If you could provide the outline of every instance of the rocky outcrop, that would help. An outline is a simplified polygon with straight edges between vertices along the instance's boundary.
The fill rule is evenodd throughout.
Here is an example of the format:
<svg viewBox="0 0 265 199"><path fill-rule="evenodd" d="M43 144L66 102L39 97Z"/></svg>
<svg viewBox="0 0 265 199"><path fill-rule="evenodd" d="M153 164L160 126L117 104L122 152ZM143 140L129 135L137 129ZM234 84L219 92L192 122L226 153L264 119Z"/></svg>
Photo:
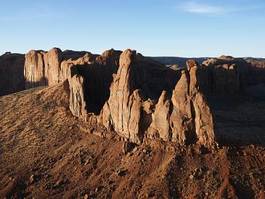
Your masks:
<svg viewBox="0 0 265 199"><path fill-rule="evenodd" d="M91 57L92 57L91 53L86 52L66 51L62 51L58 48L54 48L47 52L43 51L38 51L32 50L25 55L24 73L26 84L26 89L35 87L40 86L44 86L49 85L49 86L65 81L68 77L71 65L83 64L89 62Z"/></svg>
<svg viewBox="0 0 265 199"><path fill-rule="evenodd" d="M228 56L220 56L222 57L209 59L203 62L203 72L205 75L203 79L199 82L204 84L202 87L204 93L211 95L234 95L243 92L247 84L247 76L249 65L245 60L239 58L235 58Z"/></svg>
<svg viewBox="0 0 265 199"><path fill-rule="evenodd" d="M249 63L249 65L247 77L247 81L249 86L258 86L265 85L265 59L258 59L250 58L245 60Z"/></svg>
<svg viewBox="0 0 265 199"><path fill-rule="evenodd" d="M106 129L114 131L120 136L134 143L140 144L144 138L157 138L167 141L172 141L182 145L187 144L197 144L209 147L214 143L213 123L211 111L202 93L203 81L207 73L203 72L203 68L194 61L187 61L187 69L183 70L173 70L161 64L143 56L129 49L123 52L112 50L105 51L102 55L93 55L90 53L75 53L71 51L63 52L59 49L53 49L48 52L38 51L32 51L26 55L25 74L30 86L42 85L52 85L68 79L70 91L69 107L73 115L86 121L97 121L97 125L103 125Z"/></svg>
<svg viewBox="0 0 265 199"><path fill-rule="evenodd" d="M35 87L47 85L47 81L45 69L45 64L44 60L45 52L43 51L36 51L32 50L26 54L25 59L24 75L25 77L25 85L26 89Z"/></svg>
<svg viewBox="0 0 265 199"><path fill-rule="evenodd" d="M67 61L61 65L66 67L62 69L64 75L68 78L70 89L70 96L73 96L70 100L70 109L75 116L83 118L87 118L87 114L90 113L96 115L98 115L103 106L105 102L109 97L109 88L111 83L113 79L112 75L117 72L118 66L118 62L119 56L121 52L112 49L105 52L100 56L95 57L90 54L86 54L81 58L74 61Z"/></svg>
<svg viewBox="0 0 265 199"><path fill-rule="evenodd" d="M173 92L171 100L172 102L173 110L172 108L172 113L170 117L172 136L172 140L176 142L178 142L182 144L195 142L194 127L194 122L192 112L192 107L191 100L189 94L189 86L190 88L189 82L190 80L188 72L184 70L182 73L181 77L176 86Z"/></svg>
<svg viewBox="0 0 265 199"><path fill-rule="evenodd" d="M149 135L147 135L151 138L158 138L158 137L166 141L171 139L170 117L171 116L172 106L171 102L168 98L167 93L166 91L163 91L159 99L157 104L156 104L154 113L152 115L152 122L149 128Z"/></svg>
<svg viewBox="0 0 265 199"><path fill-rule="evenodd" d="M62 52L61 50L57 48L53 48L44 55L45 71L45 77L46 75L48 85L54 85L59 83L60 75L60 66L62 59Z"/></svg>
<svg viewBox="0 0 265 199"><path fill-rule="evenodd" d="M87 114L86 107L86 103L84 97L84 80L82 76L74 75L73 77L69 78L70 92L69 107L73 115L75 116L83 119L86 120Z"/></svg>
<svg viewBox="0 0 265 199"><path fill-rule="evenodd" d="M23 54L13 54L8 52L0 56L0 96L5 95L23 90L25 89L25 84L24 79L23 70L25 59Z"/></svg>
<svg viewBox="0 0 265 199"><path fill-rule="evenodd" d="M95 56L88 52L87 52L81 57L75 58L77 59L72 58L65 60L63 60L60 67L60 71L59 80L60 82L64 81L70 77L71 75L71 68L72 66L83 65L89 64L93 63L94 57Z"/></svg>
<svg viewBox="0 0 265 199"><path fill-rule="evenodd" d="M207 104L206 100L200 91L198 85L198 65L193 63L188 62L187 66L189 70L182 71L182 75L175 88L172 95L171 100L166 96L166 92L162 93L157 104L154 112L153 117L152 123L149 129L149 133L152 135L157 134L162 139L166 141L172 141L176 142L180 144L193 144L197 143L201 145L207 146L211 146L214 142L214 129L212 115L209 107Z"/></svg>
<svg viewBox="0 0 265 199"><path fill-rule="evenodd" d="M198 143L205 146L213 144L214 140L214 126L212 114L207 102L203 94L200 89L199 84L200 84L199 79L200 81L199 65L197 64L191 67L189 71L190 79L189 95L190 95L192 103L192 109L195 126L195 131L197 140L197 144Z"/></svg>
<svg viewBox="0 0 265 199"><path fill-rule="evenodd" d="M108 128L112 127L118 134L124 137L128 138L132 141L136 143L140 143L141 137L140 133L141 107L141 98L138 90L136 90L133 73L134 73L133 69L136 53L129 50L125 50L122 54L120 58L120 66L111 86L110 91L110 96L107 102L103 107L102 116L103 125Z"/></svg>
<svg viewBox="0 0 265 199"><path fill-rule="evenodd" d="M110 96L108 100L105 104L101 113L100 121L107 129L112 129L121 136L135 143L141 143L144 137L156 138L158 137L165 141L173 141L182 144L194 144L196 143L207 146L211 146L214 142L213 122L211 113L206 101L199 89L198 82L197 64L194 65L188 64L190 68L189 71L183 71L180 79L175 72L175 79L169 79L169 82L177 82L175 88L171 86L172 90L167 91L166 89L170 88L170 83L166 86L163 84L170 75L164 76L161 67L161 76L156 79L161 86L155 88L148 84L144 86L140 83L142 79L144 82L148 81L140 76L150 69L144 65L143 57L130 50L125 50L120 57L120 65L117 74L114 79L110 89ZM146 109L148 103L150 108L152 104L148 98L151 98L158 101L155 106L154 110ZM154 67L157 71L160 66L152 63ZM145 118L151 115L151 120ZM159 98L158 92L161 94Z"/></svg>

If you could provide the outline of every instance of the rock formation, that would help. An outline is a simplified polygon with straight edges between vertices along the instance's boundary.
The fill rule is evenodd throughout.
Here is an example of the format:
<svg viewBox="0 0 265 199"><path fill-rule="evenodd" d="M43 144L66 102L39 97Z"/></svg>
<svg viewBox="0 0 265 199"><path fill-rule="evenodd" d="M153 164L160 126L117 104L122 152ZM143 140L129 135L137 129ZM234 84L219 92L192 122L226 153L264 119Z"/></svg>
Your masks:
<svg viewBox="0 0 265 199"><path fill-rule="evenodd" d="M133 78L138 78L133 75L133 67L135 59L136 53L129 50L123 52L120 58L120 66L111 86L110 91L110 96L107 102L103 108L102 115L103 125L108 128L113 127L114 130L120 135L127 138L136 143L140 143L141 136L140 133L141 106L141 98L138 90L136 90L135 83Z"/></svg>
<svg viewBox="0 0 265 199"><path fill-rule="evenodd" d="M228 56L220 56L222 57L209 59L203 62L204 70L205 77L199 82L205 84L201 87L203 88L205 93L212 95L234 95L243 92L247 84L247 72L250 65L244 60L239 58L235 58Z"/></svg>
<svg viewBox="0 0 265 199"><path fill-rule="evenodd" d="M92 113L98 115L109 95L109 88L113 78L112 75L117 72L118 66L118 62L119 56L121 52L111 49L111 50L104 52L101 56L97 56L93 58L93 56L87 54L83 57L79 59L74 62L70 62L71 64L66 67L65 77L67 76L69 82L70 90L70 96L72 96L70 103L71 110L73 114L78 117L86 118L85 113ZM79 106L80 101L83 103ZM76 102L79 105L75 105Z"/></svg>
<svg viewBox="0 0 265 199"><path fill-rule="evenodd" d="M156 138L160 138L165 141L172 141L182 144L193 144L198 143L202 145L209 146L214 143L213 124L211 113L205 99L199 90L197 70L198 66L196 62L189 62L188 65L189 70L182 71L182 73L164 67L164 66L145 58L134 51L126 50L121 54L108 51L101 56L97 57L93 63L71 67L71 76L68 78L70 87L70 109L75 116L87 119L87 117L98 115L98 123L104 125L108 130L113 130L122 137L136 143L141 143L144 137ZM109 94L104 96L104 92ZM119 65L117 61L119 58Z"/></svg>
<svg viewBox="0 0 265 199"><path fill-rule="evenodd" d="M112 49L105 52L101 55L94 55L88 52L62 51L56 47L47 52L33 50L24 55L6 53L0 57L0 71L2 75L0 79L0 95L6 94L33 87L51 85L68 80L70 96L69 101L69 107L73 115L87 122L91 121L95 124L115 132L128 141L139 144L146 138L157 139L174 142L181 145L196 144L211 147L215 141L213 117L205 96L236 96L245 93L253 93L259 96L265 97L264 63L258 60L234 58L229 56L223 56L206 60L200 66L195 60L188 60L184 68L172 69L132 50L118 51Z"/></svg>
<svg viewBox="0 0 265 199"><path fill-rule="evenodd" d="M68 74L70 70L70 65L84 64L82 63L88 62L91 54L87 52L65 51L62 52L59 48L54 48L47 52L43 51L38 51L32 50L25 55L24 73L26 84L26 89L39 86L53 85L64 81L68 78Z"/></svg>
<svg viewBox="0 0 265 199"><path fill-rule="evenodd" d="M256 94L258 90L264 97L264 66L259 62L224 56L207 60L201 65L192 60L187 61L185 68L174 70L141 55L131 50L120 51L110 50L106 51L101 55L94 55L88 52L62 51L57 47L47 52L43 51L30 51L26 56L8 53L0 57L0 69L3 74L18 73L19 77L10 78L2 77L0 81L4 94L38 86L51 85L68 80L70 89L69 107L73 115L87 122L96 121L98 125L114 132L128 141L139 144L146 138L157 139L174 142L181 145L190 144L197 144L209 147L213 145L215 140L212 114L205 96L231 96L240 95L250 90ZM23 76L23 64L24 68L25 82Z"/></svg>
<svg viewBox="0 0 265 199"><path fill-rule="evenodd" d="M25 85L26 89L35 87L47 85L47 81L45 73L45 65L44 58L45 52L43 51L36 51L32 50L26 54L25 59L24 75L25 77Z"/></svg>
<svg viewBox="0 0 265 199"><path fill-rule="evenodd" d="M181 77L176 86L173 92L171 99L168 99L165 92L162 93L156 106L155 111L153 115L153 120L149 130L151 134L157 133L163 140L168 141L173 141L182 144L192 144L197 143L202 145L209 146L214 143L214 133L213 120L211 112L206 100L200 91L198 85L198 66L196 63L187 61L188 70L183 70Z"/></svg>
<svg viewBox="0 0 265 199"><path fill-rule="evenodd" d="M24 56L23 54L19 54L5 53L4 55L0 56L0 96L9 94L11 93L20 91L25 89L24 77L23 72L24 60Z"/></svg>
<svg viewBox="0 0 265 199"><path fill-rule="evenodd" d="M110 97L104 107L102 112L103 116L103 123L108 129L111 124L117 133L133 142L140 143L144 136L150 137L154 137L158 136L165 141L174 141L180 144L191 143L198 143L204 145L210 145L214 143L213 125L212 116L209 108L204 98L200 92L198 87L197 72L197 64L188 64L189 71L183 71L180 80L177 74L171 71L175 75L175 79L170 79L169 73L164 77L161 67L161 76L156 79L159 84L164 86L155 88L151 82L144 87L136 84L141 80L141 75L144 71L149 69L142 62L143 57L138 55L133 51L127 50L122 53L120 60L120 67L111 87L110 92ZM143 128L145 117L149 113L144 113L143 102L146 100L144 96L158 100L152 115L151 123L148 129ZM167 88L173 89L173 85L162 85L166 78L170 83L177 82L174 90L173 90L171 100L169 97L170 90ZM152 63L154 68L158 71L159 66ZM143 83L149 81L143 77ZM160 97L157 93L162 93ZM151 89L146 89L147 86Z"/></svg>
<svg viewBox="0 0 265 199"><path fill-rule="evenodd" d="M45 75L47 79L48 85L53 85L59 83L60 75L60 64L62 60L62 52L61 50L57 48L53 48L45 54L44 58L45 68Z"/></svg>
<svg viewBox="0 0 265 199"><path fill-rule="evenodd" d="M0 57L0 70L2 75L0 79L0 95L6 94L33 87L51 85L68 80L69 90L69 108L73 115L84 120L88 125L92 123L93 128L98 127L114 132L130 142L140 144L146 139L159 139L182 145L198 144L209 148L213 146L215 142L213 116L206 98L212 96L217 97L221 96L226 98L239 96L246 93L252 93L252 95L265 97L264 63L254 60L248 60L224 56L217 58L212 58L205 61L200 66L195 60L187 60L186 66L173 69L166 66L131 50L117 51L112 49L105 52L101 55L94 55L88 52L62 51L56 47L48 51L31 51L25 55L12 54L8 53Z"/></svg>

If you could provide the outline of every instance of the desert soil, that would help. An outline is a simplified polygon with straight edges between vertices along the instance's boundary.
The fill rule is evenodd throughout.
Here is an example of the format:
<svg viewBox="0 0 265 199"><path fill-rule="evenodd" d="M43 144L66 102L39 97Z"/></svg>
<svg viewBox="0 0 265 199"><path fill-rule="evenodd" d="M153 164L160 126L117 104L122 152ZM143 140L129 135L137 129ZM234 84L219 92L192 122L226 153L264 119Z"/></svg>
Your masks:
<svg viewBox="0 0 265 199"><path fill-rule="evenodd" d="M265 198L265 147L261 144L229 145L219 145L216 150L210 151L201 149L196 146L189 146L185 148L177 146L173 143L167 143L157 140L146 140L140 146L132 146L110 132L103 136L99 130L90 126L72 116L68 108L68 99L66 86L61 84L53 87L33 89L6 96L0 97L0 198L145 198L255 198L260 199ZM221 125L230 114L223 116L221 110L215 114L219 120L218 127L220 131ZM229 129L229 122L225 128Z"/></svg>

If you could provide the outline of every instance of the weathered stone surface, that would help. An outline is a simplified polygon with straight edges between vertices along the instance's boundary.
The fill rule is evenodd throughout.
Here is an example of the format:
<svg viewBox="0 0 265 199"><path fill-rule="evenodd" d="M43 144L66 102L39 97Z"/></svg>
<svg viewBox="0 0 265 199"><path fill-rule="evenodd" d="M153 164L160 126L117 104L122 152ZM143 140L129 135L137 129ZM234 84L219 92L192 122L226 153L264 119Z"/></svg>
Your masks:
<svg viewBox="0 0 265 199"><path fill-rule="evenodd" d="M84 97L84 81L83 77L76 75L75 75L71 78L69 78L70 92L69 107L73 115L77 117L82 118L86 120L87 114L86 107L86 103Z"/></svg>
<svg viewBox="0 0 265 199"><path fill-rule="evenodd" d="M91 54L86 54L82 57L74 61L70 60L70 65L67 65L69 62L64 62L62 66L65 66L64 75L68 77L70 89L71 93L72 87L75 88L75 84L72 84L72 78L75 79L75 75L82 77L82 81L79 82L82 86L83 92L80 92L83 98L82 102L86 112L83 111L83 113L90 113L95 115L99 114L104 104L109 97L109 88L111 83L113 79L113 74L117 72L118 67L117 65L120 53L120 51L116 51L112 49L104 52L101 56L96 57ZM80 111L78 110L79 105L72 105L72 110L73 114ZM74 103L80 103L77 101L71 101ZM73 107L78 108L75 111Z"/></svg>
<svg viewBox="0 0 265 199"><path fill-rule="evenodd" d="M133 142L138 143L140 142L139 132L141 105L140 103L141 99L138 91L133 93L135 86L133 81L132 70L136 53L130 50L126 50L121 54L120 59L120 66L117 73L114 78L110 90L110 96L107 102L104 106L102 116L103 124L108 128L112 127L118 134L129 139Z"/></svg>
<svg viewBox="0 0 265 199"><path fill-rule="evenodd" d="M164 140L166 140L166 141L171 139L170 134L171 134L170 123L170 109L171 103L169 99L168 100L167 92L165 91L163 91L155 107L155 111L152 116L152 122L148 130L150 135L147 136L150 137L159 137Z"/></svg>
<svg viewBox="0 0 265 199"><path fill-rule="evenodd" d="M173 141L178 143L182 145L185 144L195 144L195 143L206 146L210 146L214 144L214 129L212 115L209 107L205 99L199 89L198 82L198 66L196 62L190 62L187 62L187 66L188 70L183 70L181 77L176 86L172 94L171 100L168 100L165 92L162 93L156 106L152 119L152 123L147 132L152 136L156 131L160 138L166 141Z"/></svg>
<svg viewBox="0 0 265 199"><path fill-rule="evenodd" d="M13 54L8 52L0 56L0 96L5 95L23 90L24 90L25 86L23 71L23 68L25 59L23 54Z"/></svg>
<svg viewBox="0 0 265 199"><path fill-rule="evenodd" d="M36 51L32 50L26 54L25 57L25 64L24 71L25 81L26 79L25 85L26 89L32 88L34 87L47 85L47 81L45 73L45 65L44 58L45 52L43 51Z"/></svg>
<svg viewBox="0 0 265 199"><path fill-rule="evenodd" d="M220 56L222 57L209 59L204 62L203 61L204 71L207 75L204 79L199 82L204 83L203 92L207 94L214 95L235 95L243 92L247 84L247 73L249 65L246 61L242 59L238 59L228 56Z"/></svg>
<svg viewBox="0 0 265 199"><path fill-rule="evenodd" d="M189 83L190 79L188 71L183 70L182 73L181 77L176 86L173 92L171 100L172 100L173 108L172 113L170 119L172 131L172 140L181 144L190 143L194 142L195 137L194 134L194 128L192 112L192 106L189 94Z"/></svg>
<svg viewBox="0 0 265 199"><path fill-rule="evenodd" d="M214 142L214 126L212 114L206 100L199 87L199 65L197 64L191 67L189 72L190 78L190 88L189 86L190 91L189 93L191 98L192 104L193 114L195 125L194 123L196 133L197 143L202 145L209 146L213 144Z"/></svg>
<svg viewBox="0 0 265 199"><path fill-rule="evenodd" d="M74 116L81 118L88 121L96 116L99 125L104 125L107 129L115 131L118 134L131 142L139 144L143 141L144 137L155 138L159 138L165 141L174 141L181 145L197 143L201 145L209 146L214 143L213 125L212 116L208 105L201 91L201 86L206 74L196 62L191 60L187 62L187 69L182 71L178 71L168 68L129 49L123 52L112 50L105 51L102 55L93 55L90 53L75 53L71 51L63 52L59 49L54 48L48 52L33 51L28 53L25 68L27 78L33 83L38 82L45 84L52 85L64 80L68 79L70 91L70 109ZM44 75L45 81L41 81Z"/></svg>
<svg viewBox="0 0 265 199"><path fill-rule="evenodd" d="M76 65L81 65L89 63L93 58L93 54L86 52L71 51L67 50L62 52L59 48L54 48L47 52L43 51L36 51L32 50L25 55L25 59L26 59L24 67L24 73L26 84L26 88L30 88L40 86L44 86L48 85L50 86L66 80L70 74L70 70L71 66Z"/></svg>
<svg viewBox="0 0 265 199"><path fill-rule="evenodd" d="M59 81L61 82L67 79L71 76L71 67L77 65L81 65L92 64L93 62L94 56L90 53L86 52L83 56L76 59L71 58L67 60L62 61L60 68L60 70Z"/></svg>
<svg viewBox="0 0 265 199"><path fill-rule="evenodd" d="M47 79L48 85L53 85L59 83L60 67L60 66L62 59L62 52L61 50L57 48L53 48L44 55L45 69L45 75Z"/></svg>
<svg viewBox="0 0 265 199"><path fill-rule="evenodd" d="M141 76L146 69L141 57L137 55L135 51L127 50L122 53L120 60L120 66L111 86L110 91L110 97L105 104L101 113L101 121L104 126L115 131L121 136L126 138L135 143L140 143L144 137L156 138L158 137L166 141L173 141L182 144L193 144L197 143L202 145L209 146L214 143L213 124L209 106L199 89L197 63L188 62L188 66L189 70L183 71L181 77L177 82L170 99L166 91L159 90L161 95L156 98L157 88L152 90L145 89L151 85L146 85L146 87L140 86ZM151 103L143 96L152 97L159 100L152 111L151 109ZM157 78L158 82L166 81L161 79ZM140 95L140 90L143 95ZM149 115L152 115L150 120ZM164 88L169 88L165 86Z"/></svg>

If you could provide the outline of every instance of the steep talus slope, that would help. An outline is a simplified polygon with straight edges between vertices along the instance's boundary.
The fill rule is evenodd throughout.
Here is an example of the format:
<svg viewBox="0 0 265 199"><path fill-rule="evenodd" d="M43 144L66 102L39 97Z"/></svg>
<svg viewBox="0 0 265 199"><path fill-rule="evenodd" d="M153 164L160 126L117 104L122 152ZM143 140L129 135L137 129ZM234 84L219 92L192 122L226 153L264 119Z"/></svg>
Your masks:
<svg viewBox="0 0 265 199"><path fill-rule="evenodd" d="M66 83L42 89L30 90L6 96L0 98L0 149L1 153L0 160L0 197L27 198L111 198L213 198L260 198L264 197L265 182L263 177L265 173L265 153L264 148L252 146L236 148L232 147L225 147L211 151L203 150L195 146L182 147L173 143L147 139L140 146L134 146L119 139L114 133L108 132L102 137L96 135L100 135L99 129L89 127L86 122L74 118L68 108L69 91Z"/></svg>

